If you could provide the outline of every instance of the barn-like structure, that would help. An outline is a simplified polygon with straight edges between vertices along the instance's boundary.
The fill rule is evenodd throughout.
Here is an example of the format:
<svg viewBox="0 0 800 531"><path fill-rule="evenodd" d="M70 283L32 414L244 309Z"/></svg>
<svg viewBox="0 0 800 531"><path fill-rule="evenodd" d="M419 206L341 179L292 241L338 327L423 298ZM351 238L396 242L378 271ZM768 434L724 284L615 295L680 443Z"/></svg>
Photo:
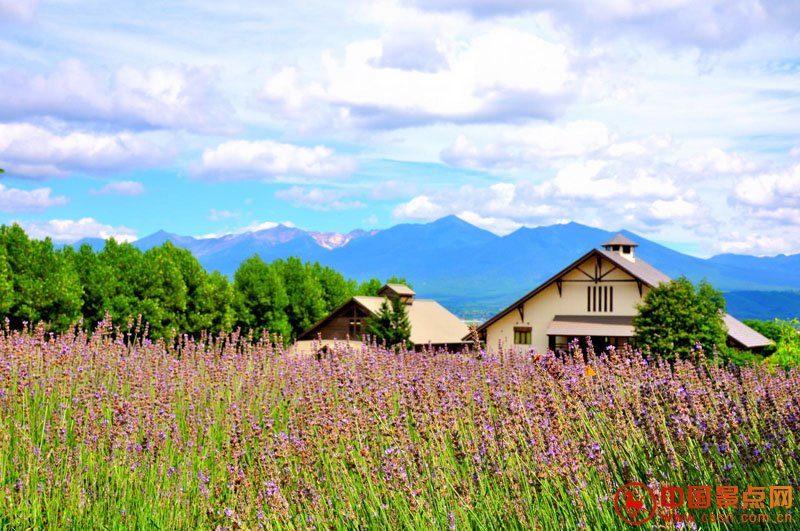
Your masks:
<svg viewBox="0 0 800 531"><path fill-rule="evenodd" d="M377 314L383 301L399 297L406 305L411 326L411 343L417 348L428 345L456 350L460 350L469 338L463 339L468 333L468 328L465 322L449 311L436 301L429 299L418 299L412 289L402 284L387 284L382 287L377 296L355 296L334 310L327 316L298 336L298 344L301 350L308 350L311 341L322 339L322 345L336 340L341 341L347 340L353 343L360 343L365 333L365 320Z"/></svg>
<svg viewBox="0 0 800 531"><path fill-rule="evenodd" d="M636 305L641 302L650 289L663 282L670 282L670 277L635 255L637 243L620 234L603 244L601 249L593 249L478 327L478 331L490 349L502 344L506 347L533 348L537 351L565 349L571 339L591 337L595 348L603 348L609 345L620 346L631 341L634 334L632 319L637 313ZM726 313L723 317L728 330L728 343L742 349L758 350L770 344L770 340Z"/></svg>

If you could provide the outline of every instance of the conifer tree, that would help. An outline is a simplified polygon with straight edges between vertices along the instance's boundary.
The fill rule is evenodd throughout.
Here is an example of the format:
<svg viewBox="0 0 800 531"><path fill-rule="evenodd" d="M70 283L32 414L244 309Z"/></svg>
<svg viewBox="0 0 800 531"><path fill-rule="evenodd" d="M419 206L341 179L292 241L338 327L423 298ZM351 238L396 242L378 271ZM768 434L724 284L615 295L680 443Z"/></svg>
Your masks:
<svg viewBox="0 0 800 531"><path fill-rule="evenodd" d="M366 320L366 329L368 334L372 336L380 343L384 343L390 346L394 346L410 340L411 331L411 327L405 303L399 297L395 297L391 301L384 299L377 314Z"/></svg>

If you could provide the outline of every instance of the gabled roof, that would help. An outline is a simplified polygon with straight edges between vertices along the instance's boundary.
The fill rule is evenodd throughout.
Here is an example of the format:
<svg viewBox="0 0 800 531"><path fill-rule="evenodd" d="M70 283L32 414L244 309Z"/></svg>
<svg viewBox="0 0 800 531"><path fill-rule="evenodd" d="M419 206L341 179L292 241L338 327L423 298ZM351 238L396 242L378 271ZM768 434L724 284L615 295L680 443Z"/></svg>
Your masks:
<svg viewBox="0 0 800 531"><path fill-rule="evenodd" d="M602 245L603 247L611 245L623 245L635 247L639 245L633 241L625 236L621 234L617 234L611 239L603 244Z"/></svg>
<svg viewBox="0 0 800 531"><path fill-rule="evenodd" d="M612 262L616 266L650 287L654 287L661 283L671 282L671 278L640 258L631 261L614 252L597 249L593 249L584 255L514 303L478 327L478 331L483 331L504 316L546 288L568 272L596 254L598 254ZM728 329L729 337L746 348L759 348L771 344L770 340L725 312L723 316L724 322ZM569 316L556 316L555 322L561 320L568 322ZM609 242L614 242L613 245L628 245L615 242L616 237ZM581 316L580 320L586 324L587 317ZM617 237L624 238L621 234Z"/></svg>
<svg viewBox="0 0 800 531"><path fill-rule="evenodd" d="M460 319L434 300L424 299L415 299L413 303L406 306L411 327L411 334L410 341L415 345L422 345L430 343L436 345L461 343L464 336L468 335L469 329L465 322ZM383 297L367 296L355 296L334 310L330 314L298 336L298 339L304 338L313 339L317 331L346 306L353 302L370 314L375 315L380 311L381 304L387 299Z"/></svg>
<svg viewBox="0 0 800 531"><path fill-rule="evenodd" d="M616 266L650 287L656 286L661 282L670 282L669 277L640 259L633 262L613 252L597 249L594 248L554 275L536 288L478 327L478 331L483 331L497 321L534 296L545 289L568 272L593 256L599 255L609 260Z"/></svg>
<svg viewBox="0 0 800 531"><path fill-rule="evenodd" d="M624 270L637 279L652 287L656 286L660 283L664 282L668 282L672 279L667 275L654 267L640 258L636 258L635 262L625 258L616 252L603 250L597 250L601 255L613 263L619 268Z"/></svg>
<svg viewBox="0 0 800 531"><path fill-rule="evenodd" d="M773 343L769 339L730 315L726 313L723 317L724 322L728 329L728 335L737 343L748 349L764 347Z"/></svg>
<svg viewBox="0 0 800 531"><path fill-rule="evenodd" d="M403 284L390 283L385 285L381 288L380 292L382 292L388 288L398 295L401 296L412 296L416 293L409 287Z"/></svg>

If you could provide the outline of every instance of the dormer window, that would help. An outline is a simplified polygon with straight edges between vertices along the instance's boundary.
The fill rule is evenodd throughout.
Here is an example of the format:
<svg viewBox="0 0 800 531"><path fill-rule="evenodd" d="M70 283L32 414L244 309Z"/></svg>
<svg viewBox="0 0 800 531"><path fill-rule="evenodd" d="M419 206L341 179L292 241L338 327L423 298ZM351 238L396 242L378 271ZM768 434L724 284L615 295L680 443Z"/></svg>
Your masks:
<svg viewBox="0 0 800 531"><path fill-rule="evenodd" d="M631 246L629 245L626 245L622 246L622 252L625 254L630 254L631 250Z"/></svg>

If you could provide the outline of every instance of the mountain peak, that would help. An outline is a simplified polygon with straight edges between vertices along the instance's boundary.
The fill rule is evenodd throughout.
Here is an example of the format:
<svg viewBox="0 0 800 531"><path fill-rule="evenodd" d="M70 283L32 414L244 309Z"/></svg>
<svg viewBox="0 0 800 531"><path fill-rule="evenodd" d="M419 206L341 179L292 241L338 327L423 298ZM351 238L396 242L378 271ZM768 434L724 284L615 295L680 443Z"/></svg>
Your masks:
<svg viewBox="0 0 800 531"><path fill-rule="evenodd" d="M434 226L468 226L476 228L474 225L453 214L452 214L439 218L427 224L429 225Z"/></svg>

